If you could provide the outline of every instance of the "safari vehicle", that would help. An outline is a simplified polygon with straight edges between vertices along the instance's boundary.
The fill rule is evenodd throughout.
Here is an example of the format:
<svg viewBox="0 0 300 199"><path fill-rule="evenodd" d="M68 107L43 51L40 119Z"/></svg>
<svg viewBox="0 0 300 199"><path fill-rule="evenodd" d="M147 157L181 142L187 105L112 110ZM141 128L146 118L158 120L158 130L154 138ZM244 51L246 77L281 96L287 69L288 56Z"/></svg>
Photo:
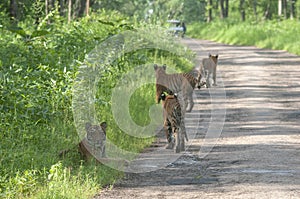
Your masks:
<svg viewBox="0 0 300 199"><path fill-rule="evenodd" d="M167 21L169 25L168 31L172 34L177 37L179 36L184 37L185 31L185 27L184 23L179 20L169 20Z"/></svg>

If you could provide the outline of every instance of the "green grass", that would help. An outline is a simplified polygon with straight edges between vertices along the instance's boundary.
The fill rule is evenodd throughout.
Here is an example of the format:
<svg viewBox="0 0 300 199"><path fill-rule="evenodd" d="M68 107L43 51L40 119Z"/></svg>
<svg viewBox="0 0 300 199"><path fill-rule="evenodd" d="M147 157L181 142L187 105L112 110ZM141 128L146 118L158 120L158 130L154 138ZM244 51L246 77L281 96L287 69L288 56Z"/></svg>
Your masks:
<svg viewBox="0 0 300 199"><path fill-rule="evenodd" d="M58 15L53 17L51 24L42 24L38 27L33 27L31 21L20 23L14 28L10 27L9 22L0 25L0 87L0 198L58 198L88 198L94 195L104 186L112 184L123 176L122 172L100 164L96 164L95 161L84 162L76 150L79 139L76 129L72 109L72 90L79 66L84 60L86 54L111 35L133 28L130 21L116 13L105 13L101 14L93 14L89 17L81 19L70 24L65 23ZM154 49L144 49L124 54L107 67L96 87L95 96L96 96L95 107L97 119L108 123L107 135L109 139L119 147L134 152L140 152L153 141L154 137L138 138L128 135L122 131L114 120L111 109L111 96L112 90L123 75L138 65L158 63L165 63L182 71L187 71L193 67L191 60L192 54L177 46L169 46L184 53L180 57L167 51ZM154 84L146 84L135 91L130 100L130 115L135 122L141 126L149 124L150 118L148 108L154 105ZM170 40L167 34L157 30L156 34L161 36L153 42L162 43L160 39ZM72 149L64 158L59 157L59 152L64 149ZM101 21L112 21L115 25L106 24ZM150 27L151 31L156 28Z"/></svg>
<svg viewBox="0 0 300 199"><path fill-rule="evenodd" d="M300 55L300 38L299 34L296 33L300 31L300 25L298 21L289 20L279 21L273 21L251 22L228 21L224 20L225 21L218 21L210 23L198 23L190 24L188 28L188 36L195 38L212 40L228 44L241 45L252 45L263 48L281 50L285 50L291 53L295 54Z"/></svg>

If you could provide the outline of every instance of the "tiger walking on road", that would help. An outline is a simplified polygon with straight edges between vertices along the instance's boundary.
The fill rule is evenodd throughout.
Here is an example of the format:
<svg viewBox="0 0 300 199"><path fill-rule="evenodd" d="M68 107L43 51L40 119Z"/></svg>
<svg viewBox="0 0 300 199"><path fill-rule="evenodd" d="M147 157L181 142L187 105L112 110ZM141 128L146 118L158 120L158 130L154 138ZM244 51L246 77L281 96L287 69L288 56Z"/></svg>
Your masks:
<svg viewBox="0 0 300 199"><path fill-rule="evenodd" d="M176 95L169 91L165 91L161 93L160 98L162 101L164 112L164 125L165 133L167 138L168 144L166 148L169 149L173 149L174 147L174 153L178 153L185 150L185 137L188 142L188 139L185 127L183 114L182 113L181 107L178 100Z"/></svg>
<svg viewBox="0 0 300 199"><path fill-rule="evenodd" d="M216 74L218 59L219 55L218 54L214 55L211 55L210 52L208 58L204 58L202 61L202 64L200 68L200 73L206 80L206 87L209 88L211 86L210 81L210 77L212 74L213 82L213 86L216 86Z"/></svg>
<svg viewBox="0 0 300 199"><path fill-rule="evenodd" d="M160 101L160 96L162 92L161 87L158 85L163 85L161 86L165 87L174 93L177 93L182 92L184 103L183 111L184 110L188 111L186 112L191 112L193 108L194 104L193 97L193 92L195 87L201 88L205 83L200 83L201 75L200 73L200 78L195 78L192 74L188 73L184 73L166 74L166 65L160 66L159 66L155 64L154 67L155 72L156 76L156 102L159 103ZM187 109L188 105L189 103L189 108Z"/></svg>

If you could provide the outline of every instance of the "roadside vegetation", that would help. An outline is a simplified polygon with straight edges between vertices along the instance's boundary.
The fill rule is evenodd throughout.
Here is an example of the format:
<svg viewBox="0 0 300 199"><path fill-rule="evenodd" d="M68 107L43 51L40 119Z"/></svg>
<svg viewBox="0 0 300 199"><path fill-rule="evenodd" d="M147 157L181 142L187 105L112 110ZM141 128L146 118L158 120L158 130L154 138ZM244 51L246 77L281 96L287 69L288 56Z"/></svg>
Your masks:
<svg viewBox="0 0 300 199"><path fill-rule="evenodd" d="M300 51L299 47L300 43L300 35L295 33L300 32L300 25L298 20L284 20L280 21L276 20L271 20L258 22L248 21L243 22L234 20L217 20L210 23L194 23L189 25L187 35L193 38L206 39L228 44L241 45L251 45L263 48L281 50L285 50L291 53L295 54L300 55Z"/></svg>
<svg viewBox="0 0 300 199"><path fill-rule="evenodd" d="M36 0L5 0L0 6L0 173L0 198L37 198L41 199L90 198L96 194L105 186L111 186L124 175L122 172L92 161L87 162L83 161L77 150L77 145L80 140L75 126L72 105L72 90L80 67L85 61L86 55L97 46L109 38L125 31L135 31L140 28L148 28L152 30L152 35L156 40L156 44L163 44L163 41L176 39L167 34L165 27L167 19L176 19L187 23L187 36L195 38L208 39L231 44L246 45L255 45L260 47L284 50L300 55L299 44L299 21L297 15L299 11L299 1L287 1L281 15L277 16L277 1L266 0L258 1L254 0L234 1L223 0L218 1L204 0L197 1L185 0L158 0L154 1L142 0ZM173 48L184 56L179 56L165 50L155 49L142 49L125 53L108 65L97 85L94 104L98 122L106 121L108 124L107 135L112 142L123 149L138 153L151 144L154 137L141 139L125 134L114 121L111 108L111 93L118 81L136 66L158 63L163 63L175 67L179 71L189 71L193 66L192 59L193 53L174 44ZM132 95L129 103L131 119L141 126L150 124L149 107L155 104L154 84L140 86ZM65 149L72 149L65 157L59 157L59 152ZM293 20L287 19L289 15L293 16ZM240 16L247 16L240 20Z"/></svg>
<svg viewBox="0 0 300 199"><path fill-rule="evenodd" d="M111 11L90 14L90 15L68 23L54 11L53 14L37 25L29 25L34 23L34 19L29 18L16 24L10 24L9 20L1 20L0 35L0 60L0 132L0 198L58 198L88 198L93 196L104 186L111 185L124 174L123 173L94 161L84 162L77 150L77 145L80 140L75 128L72 107L72 87L77 74L78 68L84 61L86 55L99 44L111 36L123 31L129 31L137 28L151 26L154 30L156 25L146 24L137 24L122 14ZM108 123L107 137L120 148L134 152L140 152L153 141L153 137L143 139L130 136L123 132L114 121L111 111L111 94L112 90L122 75L139 65L158 63L166 63L175 67L180 71L192 69L192 63L183 57L179 57L169 52L157 49L145 49L126 53L109 65L98 84L97 99L95 103L98 118ZM130 112L134 121L140 125L147 125L150 119L147 107L155 104L154 97L154 83L139 88L132 97L130 105ZM168 40L172 39L167 33L157 31L159 38ZM72 149L65 157L59 157L60 150Z"/></svg>

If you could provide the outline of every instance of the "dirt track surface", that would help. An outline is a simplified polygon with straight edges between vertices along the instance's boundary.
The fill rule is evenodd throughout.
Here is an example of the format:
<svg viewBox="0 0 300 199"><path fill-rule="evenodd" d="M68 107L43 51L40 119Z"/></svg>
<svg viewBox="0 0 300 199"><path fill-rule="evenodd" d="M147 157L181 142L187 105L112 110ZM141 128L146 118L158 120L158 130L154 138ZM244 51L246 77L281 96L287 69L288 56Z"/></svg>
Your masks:
<svg viewBox="0 0 300 199"><path fill-rule="evenodd" d="M232 46L201 40L185 39L181 41L197 53L198 61L207 56L208 52L220 54L217 77L217 86L210 89L195 90L195 106L192 112L186 115L186 121L187 129L197 127L197 134L188 141L189 148L179 159L163 168L154 171L135 174L130 172L110 190L104 190L94 198L111 198L223 198L300 198L300 57L281 51L265 50L254 47ZM211 125L215 112L216 107L226 107L226 113L223 125L222 118L215 123L222 126L222 132L218 140L208 141L205 137ZM165 138L161 137L153 147L165 145ZM194 125L195 117L200 111L200 126ZM221 97L211 97L211 93L219 93ZM221 96L223 91L227 94L225 98ZM211 151L209 146L214 146Z"/></svg>

